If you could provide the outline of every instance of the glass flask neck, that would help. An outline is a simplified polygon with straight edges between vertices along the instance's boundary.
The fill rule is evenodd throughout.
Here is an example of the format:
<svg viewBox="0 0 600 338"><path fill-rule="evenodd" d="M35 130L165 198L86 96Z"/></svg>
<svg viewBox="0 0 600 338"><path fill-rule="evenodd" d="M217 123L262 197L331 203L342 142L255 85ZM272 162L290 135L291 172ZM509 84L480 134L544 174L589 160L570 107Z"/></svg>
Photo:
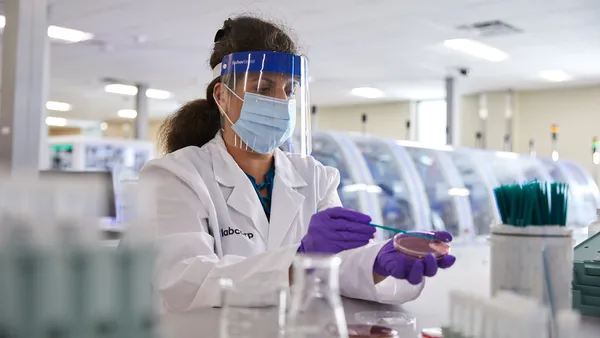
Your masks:
<svg viewBox="0 0 600 338"><path fill-rule="evenodd" d="M338 256L321 256L301 255L296 258L293 267L294 275L288 325L292 337L305 338L327 337L344 338L348 337L344 311L339 291L339 272L341 260Z"/></svg>
<svg viewBox="0 0 600 338"><path fill-rule="evenodd" d="M304 293L309 292L322 292L326 293L330 292L339 293L339 269L341 260L337 257L303 256L299 256L294 263L293 267L294 273L294 283L293 288L297 290L301 289Z"/></svg>

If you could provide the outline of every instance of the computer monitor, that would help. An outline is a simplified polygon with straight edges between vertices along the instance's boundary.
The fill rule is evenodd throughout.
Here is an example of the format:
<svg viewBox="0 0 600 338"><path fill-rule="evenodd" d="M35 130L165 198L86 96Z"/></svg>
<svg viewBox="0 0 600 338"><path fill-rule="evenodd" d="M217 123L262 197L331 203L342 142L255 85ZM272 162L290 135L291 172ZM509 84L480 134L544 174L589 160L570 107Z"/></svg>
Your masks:
<svg viewBox="0 0 600 338"><path fill-rule="evenodd" d="M97 201L100 205L98 207L99 217L116 218L116 207L114 185L113 175L112 172L100 171L72 171L50 170L43 170L39 172L39 179L42 181L57 183L59 186L62 182L66 185L71 185L75 184L83 186L87 186L95 188L99 187L100 191L94 191L101 194Z"/></svg>

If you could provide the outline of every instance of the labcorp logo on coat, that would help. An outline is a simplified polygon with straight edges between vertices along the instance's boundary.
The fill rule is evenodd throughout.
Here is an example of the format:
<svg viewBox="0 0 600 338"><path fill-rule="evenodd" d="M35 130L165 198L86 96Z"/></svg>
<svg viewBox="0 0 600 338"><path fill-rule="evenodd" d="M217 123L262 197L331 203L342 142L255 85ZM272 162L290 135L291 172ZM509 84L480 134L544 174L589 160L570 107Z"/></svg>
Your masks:
<svg viewBox="0 0 600 338"><path fill-rule="evenodd" d="M248 239L252 239L254 236L254 234L252 233L245 233L238 229L233 229L229 227L228 229L220 229L221 237L226 237L232 235L242 235L248 237Z"/></svg>

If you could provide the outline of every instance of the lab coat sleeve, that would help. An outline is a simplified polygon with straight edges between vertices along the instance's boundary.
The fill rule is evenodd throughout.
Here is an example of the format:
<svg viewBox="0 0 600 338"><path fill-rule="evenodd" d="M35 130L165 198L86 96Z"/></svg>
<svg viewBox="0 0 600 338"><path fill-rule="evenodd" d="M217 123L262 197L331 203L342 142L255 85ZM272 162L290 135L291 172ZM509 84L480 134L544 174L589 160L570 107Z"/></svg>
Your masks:
<svg viewBox="0 0 600 338"><path fill-rule="evenodd" d="M373 266L377 255L385 243L379 243L365 246L354 249L341 252L339 255L342 259L340 270L340 286L341 294L346 297L371 301L388 304L401 304L416 299L420 294L424 286L424 282L418 285L412 285L406 281L389 277L375 286L373 279Z"/></svg>
<svg viewBox="0 0 600 338"><path fill-rule="evenodd" d="M318 187L326 187L322 190L317 192L318 198L317 211L325 210L330 208L342 206L340 198L338 194L337 189L340 183L340 175L338 170L334 168L324 166L319 163L319 166L317 168L321 169L319 180L321 181Z"/></svg>
<svg viewBox="0 0 600 338"><path fill-rule="evenodd" d="M219 280L223 277L231 278L234 282L242 280L261 280L289 284L289 268L297 251L298 245L283 247L247 258L242 256L228 255L219 258L215 252L215 240L209 232L207 207L202 204L198 191L192 188L183 175L175 173L158 165L150 164L145 167L140 176L140 186L147 188L151 185L155 191L153 198L155 213L146 226L148 230L155 234L154 238L157 248L157 255L154 280L165 310L169 312L184 312L203 307L220 306L220 297ZM195 186L201 177L194 176Z"/></svg>
<svg viewBox="0 0 600 338"><path fill-rule="evenodd" d="M373 279L373 267L376 257L384 243L373 244L342 252L338 255L342 258L342 263L340 269L340 286L341 294L346 297L359 299L389 304L401 304L416 299L420 294L424 286L424 282L419 285L414 286L404 280L400 280L392 278L387 278L375 286ZM340 181L339 170L324 166L325 172L322 179L324 183L319 186L326 186L325 195L321 197L318 207L319 211L342 205L337 191Z"/></svg>

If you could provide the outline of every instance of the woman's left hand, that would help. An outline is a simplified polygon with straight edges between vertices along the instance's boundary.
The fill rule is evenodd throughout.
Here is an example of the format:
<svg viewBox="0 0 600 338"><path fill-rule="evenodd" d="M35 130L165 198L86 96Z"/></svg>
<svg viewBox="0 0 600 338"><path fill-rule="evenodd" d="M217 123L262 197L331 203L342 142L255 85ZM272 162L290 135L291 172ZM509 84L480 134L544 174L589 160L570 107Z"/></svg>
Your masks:
<svg viewBox="0 0 600 338"><path fill-rule="evenodd" d="M456 259L453 255L447 254L437 259L431 254L427 254L423 259L419 259L408 256L396 250L393 244L393 238L382 247L375 260L373 268L374 275L384 277L390 276L399 279L403 279L416 286L422 282L424 277L432 277L437 274L438 268L445 269L451 267L454 263ZM452 235L444 231L433 232L435 239L447 243L452 241Z"/></svg>

